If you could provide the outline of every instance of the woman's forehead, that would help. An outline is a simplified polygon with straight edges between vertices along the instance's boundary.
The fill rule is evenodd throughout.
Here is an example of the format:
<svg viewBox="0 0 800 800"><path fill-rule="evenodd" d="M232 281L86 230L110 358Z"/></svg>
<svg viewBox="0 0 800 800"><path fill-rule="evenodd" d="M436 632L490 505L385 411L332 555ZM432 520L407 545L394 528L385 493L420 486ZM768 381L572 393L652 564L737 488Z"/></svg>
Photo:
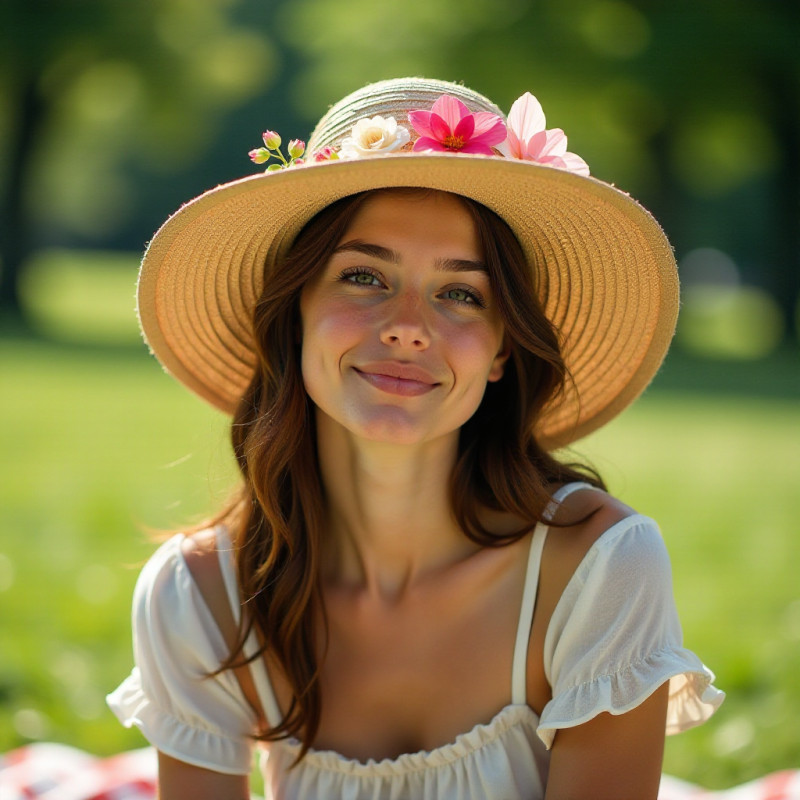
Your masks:
<svg viewBox="0 0 800 800"><path fill-rule="evenodd" d="M344 232L337 246L354 240L391 249L397 246L427 245L453 251L446 254L449 258L474 260L483 258L475 220L462 198L448 193L431 190L380 190L365 197Z"/></svg>

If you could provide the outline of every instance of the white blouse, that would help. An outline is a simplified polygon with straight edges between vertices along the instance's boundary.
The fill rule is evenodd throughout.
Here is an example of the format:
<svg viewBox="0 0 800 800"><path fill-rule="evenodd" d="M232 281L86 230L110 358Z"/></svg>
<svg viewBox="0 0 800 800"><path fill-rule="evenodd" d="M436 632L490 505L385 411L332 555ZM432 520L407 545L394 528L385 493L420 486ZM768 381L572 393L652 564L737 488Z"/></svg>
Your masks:
<svg viewBox="0 0 800 800"><path fill-rule="evenodd" d="M604 712L620 715L636 707L666 681L670 684L666 734L676 733L705 721L725 698L712 684L713 675L692 652L682 648L682 635L673 598L669 560L656 523L638 514L614 524L597 539L570 580L552 616L544 643L544 664L553 695L540 717L525 702L526 656L547 525L539 523L532 537L512 668L510 703L484 724L480 724L443 747L376 761L359 762L330 751L310 750L298 766L289 769L301 746L294 738L266 745L261 761L268 799L292 800L339 797L351 800L393 800L401 798L472 800L540 799L544 796L550 747L558 729L576 726ZM209 678L229 652L183 558L180 533L161 546L143 569L134 593L133 618L135 669L108 698L109 705L126 727L137 726L154 746L174 758L221 773L249 774L254 744L255 716L231 670ZM216 531L223 577L236 621L240 608L232 551L224 528ZM281 716L262 658L251 663L255 686L270 725L276 725ZM552 498L557 502L585 484L575 483L562 487ZM245 646L248 654L257 648L254 633Z"/></svg>

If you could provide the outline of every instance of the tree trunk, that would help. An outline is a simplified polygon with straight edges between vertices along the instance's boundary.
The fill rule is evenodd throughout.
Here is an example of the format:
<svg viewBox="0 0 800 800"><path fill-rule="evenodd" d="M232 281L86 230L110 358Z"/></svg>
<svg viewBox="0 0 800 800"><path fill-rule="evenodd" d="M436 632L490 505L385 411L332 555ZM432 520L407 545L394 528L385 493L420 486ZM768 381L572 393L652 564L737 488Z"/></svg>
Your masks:
<svg viewBox="0 0 800 800"><path fill-rule="evenodd" d="M766 85L770 90L772 105L772 123L782 161L776 173L773 212L773 227L765 246L765 254L774 262L768 267L772 283L770 287L782 313L787 339L795 339L795 319L800 301L800 152L797 147L800 140L800 114L790 98L796 97L799 89L796 77L788 72L785 64L774 64L767 77Z"/></svg>
<svg viewBox="0 0 800 800"><path fill-rule="evenodd" d="M16 129L12 133L7 153L8 172L0 203L0 320L24 319L20 293L22 267L32 250L31 234L25 195L26 182L44 112L44 105L38 90L38 76L34 74L24 74L18 83L17 90L18 103Z"/></svg>

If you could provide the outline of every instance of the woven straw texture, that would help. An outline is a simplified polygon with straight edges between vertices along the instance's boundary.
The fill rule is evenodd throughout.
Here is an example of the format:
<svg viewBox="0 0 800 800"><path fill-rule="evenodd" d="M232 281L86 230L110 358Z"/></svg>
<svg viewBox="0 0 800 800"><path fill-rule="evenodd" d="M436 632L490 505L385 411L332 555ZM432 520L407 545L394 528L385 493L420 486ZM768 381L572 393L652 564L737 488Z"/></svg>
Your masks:
<svg viewBox="0 0 800 800"><path fill-rule="evenodd" d="M603 182L533 163L495 157L403 152L353 161L325 162L246 178L212 189L183 207L157 232L144 257L139 282L139 316L146 340L167 371L214 406L231 413L249 382L256 364L251 342L251 314L265 281L305 223L317 212L339 198L362 191L393 186L425 187L465 195L497 212L514 230L530 262L536 287L547 314L559 330L565 358L573 379L566 392L546 409L536 432L543 445L555 449L587 434L618 414L640 394L658 370L674 333L679 295L675 258L664 233L649 213L624 193ZM335 105L321 121L309 142L309 150L339 144L359 118L393 114L402 125L413 108L429 109L441 93L456 94L472 111L500 112L486 98L453 84L413 79L369 86Z"/></svg>

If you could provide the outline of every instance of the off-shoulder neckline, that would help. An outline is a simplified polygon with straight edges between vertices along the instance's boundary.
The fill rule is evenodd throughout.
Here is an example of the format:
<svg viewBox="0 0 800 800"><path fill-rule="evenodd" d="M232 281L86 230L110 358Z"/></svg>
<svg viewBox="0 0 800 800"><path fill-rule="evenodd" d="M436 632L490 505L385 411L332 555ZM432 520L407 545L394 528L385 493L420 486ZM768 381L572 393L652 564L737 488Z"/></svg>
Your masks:
<svg viewBox="0 0 800 800"><path fill-rule="evenodd" d="M509 703L499 710L488 723L477 723L467 732L457 735L453 741L428 750L421 750L392 757L362 760L345 756L334 750L309 748L303 761L313 767L357 776L362 774L393 776L437 768L465 758L502 737L507 731L519 726L529 726L534 733L539 725L539 715L528 705ZM286 748L294 754L299 753L302 744L295 737L270 744Z"/></svg>

